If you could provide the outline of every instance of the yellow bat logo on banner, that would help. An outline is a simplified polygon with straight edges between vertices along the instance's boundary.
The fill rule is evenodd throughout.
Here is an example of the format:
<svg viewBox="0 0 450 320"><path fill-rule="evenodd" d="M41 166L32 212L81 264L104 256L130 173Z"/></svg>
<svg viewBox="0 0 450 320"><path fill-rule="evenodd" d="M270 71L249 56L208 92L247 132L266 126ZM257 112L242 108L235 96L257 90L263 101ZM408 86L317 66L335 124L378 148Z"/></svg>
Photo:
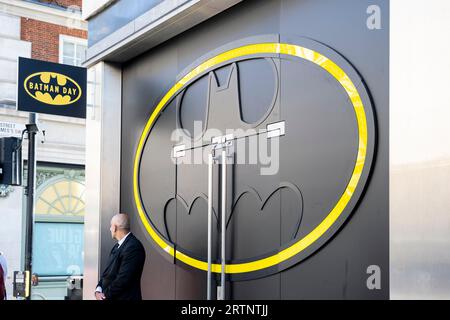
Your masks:
<svg viewBox="0 0 450 320"><path fill-rule="evenodd" d="M62 106L71 104L75 102L80 98L82 94L80 86L71 78L61 74L53 72L37 72L27 77L24 82L24 87L27 93L33 98L40 102L51 105L57 105Z"/></svg>

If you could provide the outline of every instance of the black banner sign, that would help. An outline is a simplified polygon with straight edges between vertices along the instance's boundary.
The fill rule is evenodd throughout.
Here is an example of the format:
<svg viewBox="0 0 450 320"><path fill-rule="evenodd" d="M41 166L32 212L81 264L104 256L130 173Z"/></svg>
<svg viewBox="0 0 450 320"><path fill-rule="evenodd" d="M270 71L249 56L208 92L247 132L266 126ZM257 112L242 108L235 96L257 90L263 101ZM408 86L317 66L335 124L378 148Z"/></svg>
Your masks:
<svg viewBox="0 0 450 320"><path fill-rule="evenodd" d="M31 112L57 115L81 118L86 118L86 95L87 73L86 68L54 63L19 57L18 68L18 83L17 110Z"/></svg>

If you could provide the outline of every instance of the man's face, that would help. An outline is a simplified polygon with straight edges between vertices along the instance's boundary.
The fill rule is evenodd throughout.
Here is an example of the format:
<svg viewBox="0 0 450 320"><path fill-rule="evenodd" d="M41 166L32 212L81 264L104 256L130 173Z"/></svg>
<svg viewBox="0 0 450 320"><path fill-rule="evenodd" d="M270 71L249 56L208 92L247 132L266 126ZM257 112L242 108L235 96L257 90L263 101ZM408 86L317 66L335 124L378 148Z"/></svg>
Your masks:
<svg viewBox="0 0 450 320"><path fill-rule="evenodd" d="M115 224L113 220L111 220L111 224L110 229L112 239L115 239L115 235L117 230L117 226Z"/></svg>

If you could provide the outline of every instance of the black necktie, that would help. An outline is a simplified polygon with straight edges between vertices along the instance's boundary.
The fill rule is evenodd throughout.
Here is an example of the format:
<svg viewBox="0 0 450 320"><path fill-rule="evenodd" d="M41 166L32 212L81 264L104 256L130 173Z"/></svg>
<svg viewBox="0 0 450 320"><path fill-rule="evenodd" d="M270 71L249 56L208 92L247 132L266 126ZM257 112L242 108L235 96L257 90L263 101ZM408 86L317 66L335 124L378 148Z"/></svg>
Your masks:
<svg viewBox="0 0 450 320"><path fill-rule="evenodd" d="M113 255L118 251L119 245L117 242L116 244L113 248L111 252L111 255Z"/></svg>
<svg viewBox="0 0 450 320"><path fill-rule="evenodd" d="M116 255L118 251L119 245L117 242L112 249L110 253L110 255L108 259L107 265L104 272L105 275L108 274L110 268L113 262L116 258Z"/></svg>

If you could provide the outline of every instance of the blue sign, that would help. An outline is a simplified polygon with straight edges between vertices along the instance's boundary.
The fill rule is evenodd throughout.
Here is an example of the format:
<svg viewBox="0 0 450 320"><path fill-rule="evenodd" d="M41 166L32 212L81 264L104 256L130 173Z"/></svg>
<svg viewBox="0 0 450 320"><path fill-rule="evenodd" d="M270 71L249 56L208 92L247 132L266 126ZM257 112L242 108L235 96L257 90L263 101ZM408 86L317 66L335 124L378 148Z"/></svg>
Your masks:
<svg viewBox="0 0 450 320"><path fill-rule="evenodd" d="M86 118L86 100L87 72L85 68L19 57L18 64L18 77L17 110L24 111L49 114L81 118Z"/></svg>
<svg viewBox="0 0 450 320"><path fill-rule="evenodd" d="M33 272L41 276L54 276L77 275L83 275L84 230L84 225L79 223L52 223L36 222L34 228L33 259Z"/></svg>

